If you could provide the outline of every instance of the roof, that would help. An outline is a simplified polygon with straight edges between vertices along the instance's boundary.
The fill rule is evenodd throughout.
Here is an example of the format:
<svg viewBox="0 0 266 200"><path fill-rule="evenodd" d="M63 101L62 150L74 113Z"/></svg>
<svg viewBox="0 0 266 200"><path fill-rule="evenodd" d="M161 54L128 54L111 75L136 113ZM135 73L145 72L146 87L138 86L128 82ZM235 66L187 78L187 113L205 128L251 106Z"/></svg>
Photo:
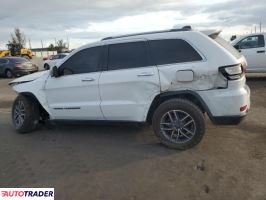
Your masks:
<svg viewBox="0 0 266 200"><path fill-rule="evenodd" d="M175 32L186 31L190 31L192 30L191 26L185 26L180 29L171 29L158 31L144 32L131 34L121 35L109 37L103 38L102 41L104 41L113 39L117 39L127 37L135 36L139 36L151 34L164 33Z"/></svg>

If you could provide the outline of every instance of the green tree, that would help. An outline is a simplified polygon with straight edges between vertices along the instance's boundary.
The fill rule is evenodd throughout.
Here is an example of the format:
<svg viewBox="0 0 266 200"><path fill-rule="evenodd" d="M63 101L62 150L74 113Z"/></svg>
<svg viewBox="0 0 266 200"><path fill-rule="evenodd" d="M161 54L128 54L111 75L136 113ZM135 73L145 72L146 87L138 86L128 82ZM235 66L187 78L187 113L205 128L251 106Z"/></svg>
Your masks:
<svg viewBox="0 0 266 200"><path fill-rule="evenodd" d="M48 48L49 51L55 51L56 49L54 45L52 44L50 44Z"/></svg>
<svg viewBox="0 0 266 200"><path fill-rule="evenodd" d="M26 43L26 39L25 34L21 32L19 28L15 28L14 31L14 33L11 33L11 40L8 41L8 45L11 45L16 46L20 48L24 48Z"/></svg>
<svg viewBox="0 0 266 200"><path fill-rule="evenodd" d="M67 44L66 46L66 41L65 43L63 39L57 41L57 46L55 46L59 49L63 49L66 48Z"/></svg>

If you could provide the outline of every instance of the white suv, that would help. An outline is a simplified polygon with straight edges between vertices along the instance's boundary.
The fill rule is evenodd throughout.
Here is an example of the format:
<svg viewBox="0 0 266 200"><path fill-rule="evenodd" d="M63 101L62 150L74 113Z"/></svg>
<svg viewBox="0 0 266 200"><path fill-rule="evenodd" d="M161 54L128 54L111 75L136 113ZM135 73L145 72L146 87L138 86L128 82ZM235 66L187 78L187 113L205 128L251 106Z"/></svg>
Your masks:
<svg viewBox="0 0 266 200"><path fill-rule="evenodd" d="M266 33L256 33L254 34L253 34L242 36L234 40L233 40L231 44L240 52L244 55L247 61L248 65L247 72L251 73L254 72L266 72L266 50L265 41Z"/></svg>
<svg viewBox="0 0 266 200"><path fill-rule="evenodd" d="M200 142L205 131L205 121L204 114L206 113L215 124L237 124L245 117L250 105L250 91L246 83L244 72L246 65L245 58L230 45L218 36L219 32L208 33L208 34L191 30L186 27L181 29L136 34L105 38L101 41L79 48L62 60L58 67L53 67L50 72L46 71L34 74L14 80L10 83L15 91L19 94L13 105L12 116L14 125L17 131L23 133L34 130L40 121L91 120L129 122L138 122L151 124L155 133L163 144L171 148L184 149L192 147Z"/></svg>

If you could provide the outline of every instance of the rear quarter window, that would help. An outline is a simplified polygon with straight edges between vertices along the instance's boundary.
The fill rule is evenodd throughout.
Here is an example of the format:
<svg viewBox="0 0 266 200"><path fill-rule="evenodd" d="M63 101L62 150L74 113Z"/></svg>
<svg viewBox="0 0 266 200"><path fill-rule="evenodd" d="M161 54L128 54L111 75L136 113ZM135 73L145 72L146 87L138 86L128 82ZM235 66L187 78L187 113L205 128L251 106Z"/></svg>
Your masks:
<svg viewBox="0 0 266 200"><path fill-rule="evenodd" d="M187 42L181 39L167 39L165 40L150 40L149 43L151 51L152 56L152 60L155 61L156 66L157 65L162 65L176 63L182 63L189 62L200 61L203 59L202 58L196 50Z"/></svg>

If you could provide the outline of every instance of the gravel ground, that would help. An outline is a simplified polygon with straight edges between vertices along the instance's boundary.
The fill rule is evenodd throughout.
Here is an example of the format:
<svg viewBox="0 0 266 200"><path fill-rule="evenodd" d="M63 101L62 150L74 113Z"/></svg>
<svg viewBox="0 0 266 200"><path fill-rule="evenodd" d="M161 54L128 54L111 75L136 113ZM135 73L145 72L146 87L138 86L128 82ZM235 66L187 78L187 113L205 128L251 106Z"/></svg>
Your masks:
<svg viewBox="0 0 266 200"><path fill-rule="evenodd" d="M207 131L202 142L194 148L186 151L169 150L160 144L150 128L139 129L133 126L119 125L114 126L108 125L61 125L50 127L42 127L34 133L22 135L15 132L10 119L10 107L15 95L7 84L9 80L0 78L0 187L55 187L56 199L124 199L134 200L141 199L187 199L192 200L196 199L213 200L247 199L266 200L266 105L266 75L260 76L253 76L248 79L248 84L251 88L252 96L252 108L244 122L238 126L214 126L207 120Z"/></svg>

